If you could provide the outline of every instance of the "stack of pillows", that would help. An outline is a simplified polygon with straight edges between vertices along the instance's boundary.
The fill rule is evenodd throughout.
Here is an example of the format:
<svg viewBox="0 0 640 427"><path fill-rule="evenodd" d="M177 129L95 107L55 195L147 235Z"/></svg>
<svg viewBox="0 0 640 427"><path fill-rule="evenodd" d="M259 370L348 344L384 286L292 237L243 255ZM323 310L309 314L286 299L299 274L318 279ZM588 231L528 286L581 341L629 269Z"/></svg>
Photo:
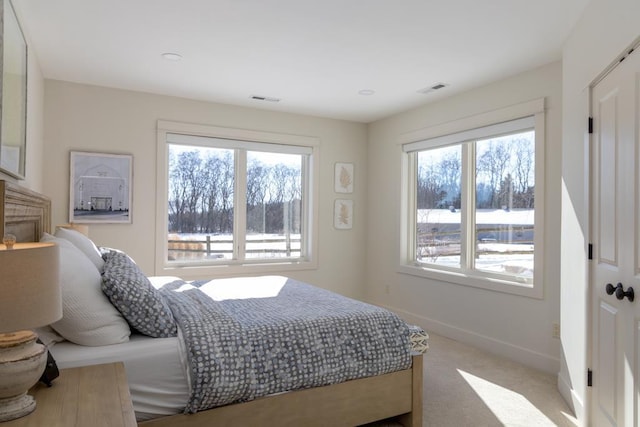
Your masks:
<svg viewBox="0 0 640 427"><path fill-rule="evenodd" d="M74 343L87 346L99 346L123 343L128 341L132 331L153 337L164 337L177 336L177 326L170 309L166 302L133 260L123 252L108 248L99 248L85 235L73 229L57 228L55 235L45 234L40 241L56 243L59 247L60 279L62 288L63 318L47 327L36 331L45 344L65 339Z"/></svg>

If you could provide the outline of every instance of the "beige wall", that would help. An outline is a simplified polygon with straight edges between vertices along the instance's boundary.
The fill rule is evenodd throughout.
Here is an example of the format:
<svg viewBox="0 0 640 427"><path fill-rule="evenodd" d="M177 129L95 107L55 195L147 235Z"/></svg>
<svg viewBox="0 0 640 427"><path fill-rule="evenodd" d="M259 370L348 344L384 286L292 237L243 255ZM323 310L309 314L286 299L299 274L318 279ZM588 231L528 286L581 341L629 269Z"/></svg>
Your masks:
<svg viewBox="0 0 640 427"><path fill-rule="evenodd" d="M36 56L30 53L28 68L27 111L27 136L26 149L25 180L19 183L36 191L43 191L44 140L44 81Z"/></svg>
<svg viewBox="0 0 640 427"><path fill-rule="evenodd" d="M376 122L371 125L368 158L370 174L368 185L369 193L368 210L369 232L367 236L367 296L369 300L389 307L431 331L454 337L554 373L559 370L559 340L552 337L553 323L559 321L559 227L557 219L560 214L561 87L562 69L559 62L499 82ZM397 272L399 257L401 148L398 144L399 135L420 129L532 100L546 97L546 136L545 241L544 300L536 299L421 278Z"/></svg>
<svg viewBox="0 0 640 427"><path fill-rule="evenodd" d="M215 104L164 96L56 81L45 80L45 139L44 192L53 199L53 224L67 223L68 219L69 189L69 154L70 150L133 154L133 224L91 224L90 237L99 245L120 248L131 255L148 275L154 273L156 149L156 124L158 119L209 125L316 137L320 139L319 266L318 270L290 273L295 277L353 297L362 297L364 293L364 275L366 218L365 214L367 170L366 165L366 125L348 122ZM335 162L353 162L355 166L354 225L352 230L336 230L333 226L333 201L339 196L333 192L333 170Z"/></svg>

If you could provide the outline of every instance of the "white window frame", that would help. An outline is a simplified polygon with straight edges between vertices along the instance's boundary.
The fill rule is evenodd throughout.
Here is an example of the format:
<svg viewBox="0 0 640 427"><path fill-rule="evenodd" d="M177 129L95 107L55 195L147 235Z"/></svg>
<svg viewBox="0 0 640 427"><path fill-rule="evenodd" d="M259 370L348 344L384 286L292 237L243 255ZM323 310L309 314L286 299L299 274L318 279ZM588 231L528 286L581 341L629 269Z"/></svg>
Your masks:
<svg viewBox="0 0 640 427"><path fill-rule="evenodd" d="M401 195L400 248L399 272L412 275L451 283L541 299L543 298L544 246L545 130L544 98L527 102L404 134L400 136L398 143L402 160ZM416 220L416 167L411 152L417 149L432 148L459 143L468 142L482 133L503 130L508 133L521 126L531 119L535 133L535 194L534 273L533 280L528 282L524 280L504 275L500 275L475 269L457 269L415 262ZM464 238L473 239L474 231L469 229L468 224L473 224L468 211L463 208L461 225ZM471 182L462 182L462 186L470 186Z"/></svg>
<svg viewBox="0 0 640 427"><path fill-rule="evenodd" d="M188 278L200 278L226 276L234 274L265 274L296 270L305 270L317 268L318 227L319 139L315 137L265 132L233 128L228 128L160 120L157 123L157 152L156 235L155 274L177 276ZM229 260L225 262L199 263L195 264L168 262L168 161L169 143L181 143L191 145L204 145L213 138L218 143L234 148L252 149L260 151L271 151L297 153L304 152L307 159L303 166L303 170L308 170L308 183L303 189L304 217L302 233L306 236L302 250L303 258L269 260L255 259ZM234 236L238 236L237 229L244 226L243 217L236 212L234 216ZM242 197L244 191L237 191L246 181L241 173L235 183L237 197ZM244 254L244 242L236 238L235 243L240 254Z"/></svg>

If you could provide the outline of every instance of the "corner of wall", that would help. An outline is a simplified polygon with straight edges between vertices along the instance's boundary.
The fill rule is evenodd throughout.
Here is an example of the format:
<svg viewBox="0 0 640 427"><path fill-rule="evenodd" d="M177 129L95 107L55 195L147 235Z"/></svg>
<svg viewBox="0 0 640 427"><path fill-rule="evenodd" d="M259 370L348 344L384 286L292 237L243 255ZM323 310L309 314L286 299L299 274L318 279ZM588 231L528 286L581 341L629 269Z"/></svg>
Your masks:
<svg viewBox="0 0 640 427"><path fill-rule="evenodd" d="M557 387L561 395L569 407L573 412L579 420L585 420L585 409L584 403L577 391L571 387L570 383L565 373L560 372L557 377Z"/></svg>

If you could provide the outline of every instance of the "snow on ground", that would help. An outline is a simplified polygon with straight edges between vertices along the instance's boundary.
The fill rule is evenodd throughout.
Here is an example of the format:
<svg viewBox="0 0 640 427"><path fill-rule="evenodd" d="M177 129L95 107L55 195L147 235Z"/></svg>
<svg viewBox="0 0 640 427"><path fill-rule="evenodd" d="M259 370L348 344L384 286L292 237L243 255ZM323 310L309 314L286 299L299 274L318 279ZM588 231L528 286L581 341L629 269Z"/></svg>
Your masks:
<svg viewBox="0 0 640 427"><path fill-rule="evenodd" d="M534 225L534 215L535 211L532 209L514 209L510 210L500 209L476 209L476 224L483 224L518 225ZM460 224L461 220L461 213L460 209L451 210L447 209L417 209L417 223L424 223L447 224Z"/></svg>

